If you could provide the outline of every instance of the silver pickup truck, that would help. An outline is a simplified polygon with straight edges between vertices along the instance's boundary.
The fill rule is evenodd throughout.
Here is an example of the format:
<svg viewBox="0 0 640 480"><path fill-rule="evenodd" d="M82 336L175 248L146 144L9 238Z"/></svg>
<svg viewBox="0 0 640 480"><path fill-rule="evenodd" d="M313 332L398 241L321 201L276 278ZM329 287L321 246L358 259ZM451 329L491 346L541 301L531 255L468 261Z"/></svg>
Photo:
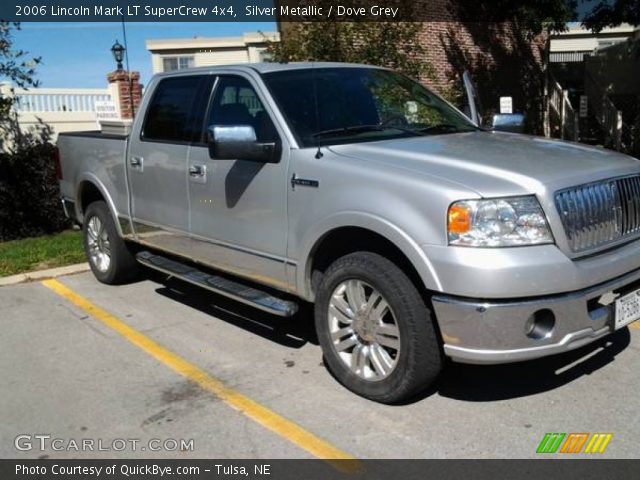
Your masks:
<svg viewBox="0 0 640 480"><path fill-rule="evenodd" d="M129 281L141 264L279 316L294 316L300 301L315 303L315 326L328 368L341 383L362 396L385 403L404 401L434 383L447 357L460 362L487 364L528 360L574 349L607 335L640 317L640 163L632 157L583 145L480 128L456 109L423 86L391 70L369 66L326 63L264 64L184 70L152 78L128 136L85 132L61 134L58 141L61 158L63 204L68 215L83 226L86 253L97 280L110 284Z"/></svg>

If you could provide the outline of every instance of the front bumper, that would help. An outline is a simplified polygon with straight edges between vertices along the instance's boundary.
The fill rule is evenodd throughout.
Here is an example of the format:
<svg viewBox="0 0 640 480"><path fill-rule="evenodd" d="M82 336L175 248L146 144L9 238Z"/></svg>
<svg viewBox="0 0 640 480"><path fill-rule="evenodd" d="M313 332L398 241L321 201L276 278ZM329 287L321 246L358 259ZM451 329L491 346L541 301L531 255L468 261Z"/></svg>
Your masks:
<svg viewBox="0 0 640 480"><path fill-rule="evenodd" d="M640 288L640 270L635 270L615 279L584 289L568 293L514 300L483 300L437 294L432 297L432 303L444 342L444 353L455 361L464 363L487 364L517 362L565 352L581 347L614 331L615 304L613 299ZM609 292L614 294L601 297ZM539 328L533 329L536 324Z"/></svg>

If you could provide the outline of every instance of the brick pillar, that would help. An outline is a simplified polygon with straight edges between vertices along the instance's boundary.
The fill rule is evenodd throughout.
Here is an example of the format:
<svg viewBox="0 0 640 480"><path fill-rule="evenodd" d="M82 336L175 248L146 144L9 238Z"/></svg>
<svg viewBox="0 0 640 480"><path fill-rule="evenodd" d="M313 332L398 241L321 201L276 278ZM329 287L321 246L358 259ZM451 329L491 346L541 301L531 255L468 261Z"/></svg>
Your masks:
<svg viewBox="0 0 640 480"><path fill-rule="evenodd" d="M135 71L130 73L124 70L116 70L107 75L108 82L121 119L132 119L134 115L138 110L142 92L142 87L139 81L140 77L140 73Z"/></svg>

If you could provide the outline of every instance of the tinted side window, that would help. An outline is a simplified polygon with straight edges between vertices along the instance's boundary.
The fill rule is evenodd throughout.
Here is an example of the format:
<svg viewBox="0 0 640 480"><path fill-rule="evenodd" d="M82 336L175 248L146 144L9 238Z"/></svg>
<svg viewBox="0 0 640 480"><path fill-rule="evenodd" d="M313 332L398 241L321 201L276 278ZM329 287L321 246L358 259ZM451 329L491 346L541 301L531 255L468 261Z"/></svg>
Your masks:
<svg viewBox="0 0 640 480"><path fill-rule="evenodd" d="M226 76L221 77L217 85L209 115L208 125L249 125L254 127L258 142L266 143L275 142L278 137L273 123L252 85L245 79L241 77Z"/></svg>
<svg viewBox="0 0 640 480"><path fill-rule="evenodd" d="M206 102L203 89L207 81L207 76L186 76L162 79L156 88L147 111L142 137L149 140L189 142L197 140L201 130Z"/></svg>

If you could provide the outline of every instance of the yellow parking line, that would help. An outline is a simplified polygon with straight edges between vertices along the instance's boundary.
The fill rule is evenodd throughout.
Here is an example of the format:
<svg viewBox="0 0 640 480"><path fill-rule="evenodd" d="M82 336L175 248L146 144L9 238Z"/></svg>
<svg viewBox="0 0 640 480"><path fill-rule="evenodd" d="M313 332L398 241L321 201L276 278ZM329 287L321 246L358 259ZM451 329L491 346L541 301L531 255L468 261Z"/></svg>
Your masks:
<svg viewBox="0 0 640 480"><path fill-rule="evenodd" d="M179 374L196 383L251 419L318 458L326 460L339 470L351 472L361 470L361 465L355 458L337 448L291 421L227 386L201 369L162 346L109 313L76 293L55 279L40 282L45 286L72 303L122 336L127 340Z"/></svg>
<svg viewBox="0 0 640 480"><path fill-rule="evenodd" d="M640 329L640 321L637 321L630 324L629 325L630 328L639 329Z"/></svg>

